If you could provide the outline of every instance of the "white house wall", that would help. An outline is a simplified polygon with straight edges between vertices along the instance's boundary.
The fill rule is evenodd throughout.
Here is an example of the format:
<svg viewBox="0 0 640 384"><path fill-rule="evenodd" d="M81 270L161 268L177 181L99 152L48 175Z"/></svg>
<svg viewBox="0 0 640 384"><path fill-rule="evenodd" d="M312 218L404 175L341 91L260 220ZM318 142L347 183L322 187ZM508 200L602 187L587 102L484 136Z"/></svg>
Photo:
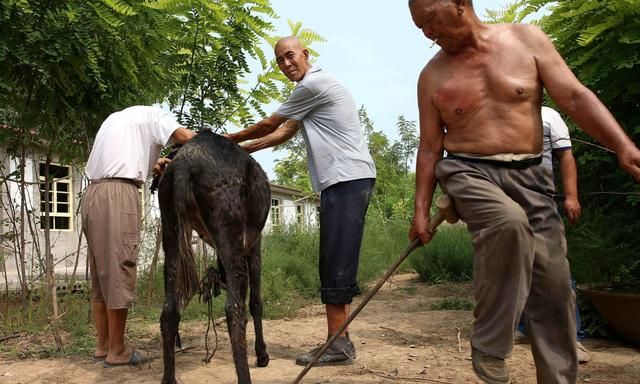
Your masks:
<svg viewBox="0 0 640 384"><path fill-rule="evenodd" d="M68 276L72 274L75 262L81 223L77 215L79 200L77 199L78 191L83 191L82 178L73 165L71 170L72 180L70 184L69 198L72 202L70 209L72 213L70 230L50 230L51 251L55 264L54 271L59 276ZM27 158L25 173L25 182L28 183L26 209L35 213L36 217L40 217L40 196L36 170L40 163ZM27 223L25 224L26 256L27 263L26 272L31 279L42 274L42 270L38 267L37 254L37 248ZM16 257L12 249L5 246L2 253L5 259L6 276L10 289L18 286L18 273L16 263ZM4 204L11 203L7 200L12 200L17 216L19 216L20 204L20 191L18 183L10 182L10 197L6 193L6 186L2 185ZM43 259L45 254L44 243L44 230L41 230L37 222L33 222L34 230L38 235L38 245ZM84 278L85 270L86 251L84 245L81 250L80 261L77 271L77 277ZM12 232L13 223L9 215L2 209L3 222L2 227L2 233ZM2 169L12 172L18 169L18 159L7 159ZM4 277L0 273L0 289L4 289L6 285ZM0 156L4 157L4 151L0 149ZM83 245L87 244L83 240Z"/></svg>
<svg viewBox="0 0 640 384"><path fill-rule="evenodd" d="M285 193L279 193L272 190L271 198L280 200L280 221L277 225L285 227L297 225L297 206L300 205L304 208L304 216L303 223L305 227L310 228L316 227L318 224L316 217L316 204L312 198L305 198L298 195L293 195ZM272 217L272 210L271 208L265 226L264 232L267 233L271 232L274 228Z"/></svg>

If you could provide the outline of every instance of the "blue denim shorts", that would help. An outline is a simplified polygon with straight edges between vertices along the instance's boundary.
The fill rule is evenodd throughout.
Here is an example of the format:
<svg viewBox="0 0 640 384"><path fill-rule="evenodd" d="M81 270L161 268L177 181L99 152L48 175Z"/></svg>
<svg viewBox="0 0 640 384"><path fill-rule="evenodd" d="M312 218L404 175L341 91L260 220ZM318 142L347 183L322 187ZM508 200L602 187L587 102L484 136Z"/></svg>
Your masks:
<svg viewBox="0 0 640 384"><path fill-rule="evenodd" d="M322 191L321 196L320 219L320 247L319 268L321 287L321 301L325 304L348 304L352 302L352 298L360 293L357 283L357 276L360 250L366 214L373 190L375 179L369 178L338 183L331 186Z"/></svg>

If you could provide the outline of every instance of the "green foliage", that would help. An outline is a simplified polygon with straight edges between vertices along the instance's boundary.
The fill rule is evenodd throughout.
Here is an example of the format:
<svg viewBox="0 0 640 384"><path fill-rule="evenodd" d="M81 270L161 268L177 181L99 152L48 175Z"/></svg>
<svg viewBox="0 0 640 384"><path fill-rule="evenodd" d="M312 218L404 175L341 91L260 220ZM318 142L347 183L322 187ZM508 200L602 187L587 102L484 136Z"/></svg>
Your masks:
<svg viewBox="0 0 640 384"><path fill-rule="evenodd" d="M403 116L399 116L396 126L400 137L398 141L391 143L387 136L381 131L376 130L364 106L359 109L359 116L368 144L369 151L376 165L377 177L375 189L371 204L373 210L377 211L385 218L396 218L409 221L412 215L415 190L415 175L410 169L411 162L415 156L419 140L415 122L406 120Z"/></svg>
<svg viewBox="0 0 640 384"><path fill-rule="evenodd" d="M359 274L359 281L364 283L376 280L397 260L410 243L408 239L408 225L406 221L400 218L386 218L378 212L370 208L367 218L361 251ZM410 271L409 264L405 262L400 268L401 271ZM361 288L364 288L364 284L361 284Z"/></svg>
<svg viewBox="0 0 640 384"><path fill-rule="evenodd" d="M494 10L486 9L485 22L494 24L503 23L518 23L522 22L524 17L526 16L526 12L523 12L523 1L517 1L505 5L502 9Z"/></svg>
<svg viewBox="0 0 640 384"><path fill-rule="evenodd" d="M283 283L285 289L291 286L295 287L294 291L300 298L307 299L317 296L320 287L318 271L319 235L318 231L303 231L293 225L274 232L263 238L263 280L268 290L275 292L279 290L278 284Z"/></svg>
<svg viewBox="0 0 640 384"><path fill-rule="evenodd" d="M473 269L473 249L470 236L465 226L457 224L453 225L441 225L437 233L428 245L415 251L410 258L411 265L419 275L421 280L436 283L447 281L466 281L472 279Z"/></svg>
<svg viewBox="0 0 640 384"><path fill-rule="evenodd" d="M307 164L306 151L306 147L301 134L296 134L293 138L279 148L287 151L286 158L275 160L274 172L276 176L275 183L296 188L308 193L312 193L312 186Z"/></svg>
<svg viewBox="0 0 640 384"><path fill-rule="evenodd" d="M264 116L261 106L274 100L282 100L290 85L267 58L261 47L261 42L273 40L270 19L277 17L268 0L225 0L214 2L203 0L180 1L176 0L142 1L104 0L91 2L75 0L60 2L1 0L0 5L0 86L0 123L39 133L35 135L4 135L1 139L12 147L20 141L46 152L59 154L64 158L83 158L90 142L103 119L110 113L126 106L167 101L182 123L193 128L211 127L219 128L227 121L245 125L253 121L254 114ZM261 61L263 73L258 75L258 84L250 90L245 89L252 59ZM300 23L294 24L303 38L310 43L322 40L315 32L300 27Z"/></svg>
<svg viewBox="0 0 640 384"><path fill-rule="evenodd" d="M433 303L430 307L431 310L474 310L474 304L466 299L458 298L444 298L435 303Z"/></svg>
<svg viewBox="0 0 640 384"><path fill-rule="evenodd" d="M318 270L319 244L319 233L315 231L304 231L296 227L288 227L263 237L263 292L266 316L271 317L288 316L311 300L319 303L319 289L320 285ZM361 289L366 289L367 285L379 278L400 255L409 242L407 238L407 225L400 221L386 221L375 212L370 212L367 217L360 255L358 282Z"/></svg>
<svg viewBox="0 0 640 384"><path fill-rule="evenodd" d="M551 38L559 52L579 79L596 94L630 136L636 144L640 143L640 116L637 112L640 98L640 86L637 80L640 67L640 17L640 2L633 0L573 0L565 1L535 0L517 2L504 13L518 12L515 22L546 8L545 15L537 23ZM568 250L572 273L579 282L614 282L640 281L640 237L636 236L640 229L640 185L634 184L631 178L619 169L615 156L594 145L593 140L580 130L572 129L573 149L578 164L579 188L583 214L577 227L567 230ZM583 322L589 334L606 335L602 320L593 307L581 303Z"/></svg>
<svg viewBox="0 0 640 384"><path fill-rule="evenodd" d="M280 90L274 84L273 67L268 65L260 43L271 38L269 33L274 29L268 19L277 17L267 0L228 0L216 2L202 0L182 1L151 2L148 6L158 10L168 17L167 31L171 49L162 53L161 60L168 76L166 97L172 109L176 111L179 120L189 127L198 128L220 128L227 120L240 125L246 125L253 121L254 112L264 117L261 105L281 98ZM243 88L250 70L250 60L259 60L265 73L258 75L259 83L249 92Z"/></svg>
<svg viewBox="0 0 640 384"><path fill-rule="evenodd" d="M549 0L531 0L514 2L502 11L488 12L493 21L519 21L545 8L545 15L537 23L552 39L557 49L579 79L596 94L636 143L640 143L640 116L637 112L640 89L637 80L640 64L640 18L640 3L632 0L575 0L558 2ZM619 169L615 156L592 144L594 140L573 125L571 135L574 139L574 154L578 163L580 197L583 208L583 216L579 225L567 232L572 271L580 282L635 280L640 280L640 268L635 268L640 262L640 255L636 252L640 245L640 238L635 235L640 229L640 212L637 208L640 201L640 187L626 174Z"/></svg>
<svg viewBox="0 0 640 384"><path fill-rule="evenodd" d="M0 325L0 335L11 335L23 332L28 335L38 335L46 328L43 326L50 323L50 315L47 303L41 298L47 294L48 287L43 287L32 291L30 297L32 304L26 307L19 303L19 298L10 292L8 297L2 294L0 301L2 305L2 313ZM64 353L69 354L87 354L95 345L95 338L92 328L87 326L89 319L88 305L89 299L87 292L72 294L63 294L59 291L58 301L61 315L61 326L67 333L66 338L73 340L67 347ZM0 353L5 353L10 356L23 359L33 357L44 358L61 355L52 346L42 345L41 343L24 345L20 350L10 350L11 346L6 346L0 343ZM49 329L46 334L51 334Z"/></svg>
<svg viewBox="0 0 640 384"><path fill-rule="evenodd" d="M557 48L579 79L587 86L594 91L636 143L640 143L640 116L637 112L640 95L640 86L636 80L640 66L640 18L640 2L628 0L575 0L550 4L550 14L541 20L541 27L552 37ZM640 256L637 251L640 247L640 238L636 235L640 229L640 211L637 206L640 199L640 185L634 184L631 178L619 169L615 156L596 147L578 142L573 149L577 159L583 212L587 213L577 229L568 233L569 249L574 273L582 282L600 280L615 281L622 277L640 279L640 273L630 267L638 263ZM593 141L581 131L573 131L573 136L587 144ZM546 5L549 1L529 1L529 5L535 7ZM638 275L630 276L626 271L635 271ZM602 194L603 191L621 194Z"/></svg>
<svg viewBox="0 0 640 384"><path fill-rule="evenodd" d="M264 318L280 318L294 315L302 308L312 303L320 304L318 271L319 235L318 231L306 231L294 226L280 230L264 236L262 246L262 294L265 306ZM372 210L367 217L361 252L358 281L360 287L364 290L379 279L408 245L407 226L403 220L388 220ZM159 343L157 339L149 341L153 337L158 338L157 325L164 299L163 288L162 266L158 266L155 275L140 274L136 292L136 303L129 313L127 335L139 344L152 342ZM85 293L80 295L64 295L59 298L62 324L65 333L66 355L88 355L95 347L95 332L92 321L89 317L89 298ZM41 337L44 324L48 324L49 314L45 305L35 304L22 311L17 297L8 302L6 298L0 299L3 320L0 323L0 334L8 335L25 331L31 336ZM205 324L208 313L208 306L195 296L182 314L182 320L195 320ZM52 350L35 345L21 351L11 350L8 344L0 343L0 352L5 356L24 357L57 355ZM213 300L213 319L224 316L225 291ZM464 300L450 300L440 309L465 309L466 305ZM400 270L411 270L406 262ZM408 293L415 293L415 287L408 287ZM207 263L201 262L201 269ZM153 284L147 284L150 277ZM147 324L156 324L153 328Z"/></svg>
<svg viewBox="0 0 640 384"><path fill-rule="evenodd" d="M3 69L0 73L0 107L2 123L29 131L33 130L39 134L23 136L23 142L47 152L60 154L64 158L79 157L86 146L73 144L85 142L106 115L121 106L138 102L152 102L153 87L162 81L152 62L152 51L164 37L148 26L156 21L156 15L145 12L140 4L129 6L117 1L103 2L68 1L62 2L28 1L13 1L5 0L0 3L0 63ZM9 145L16 145L18 137L13 137Z"/></svg>
<svg viewBox="0 0 640 384"><path fill-rule="evenodd" d="M589 299L579 292L576 299L576 303L580 309L580 314L581 326L582 328L588 336L601 337L609 337L611 334L607 326L607 322L600 315Z"/></svg>

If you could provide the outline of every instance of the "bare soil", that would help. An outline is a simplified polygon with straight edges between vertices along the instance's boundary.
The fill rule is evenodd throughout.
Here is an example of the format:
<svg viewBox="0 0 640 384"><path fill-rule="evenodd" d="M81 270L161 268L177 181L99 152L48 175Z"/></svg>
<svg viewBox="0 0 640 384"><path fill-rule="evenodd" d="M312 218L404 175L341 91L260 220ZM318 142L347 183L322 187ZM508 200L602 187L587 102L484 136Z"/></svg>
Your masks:
<svg viewBox="0 0 640 384"><path fill-rule="evenodd" d="M445 298L459 298L471 300L471 286L466 284L428 285L420 282L412 275L400 275L392 278L365 308L352 325L350 331L357 348L357 359L354 365L337 367L314 367L304 378L303 383L480 383L471 369L469 340L472 312L460 310L430 310L430 305ZM134 346L145 350L153 358L149 364L137 368L129 367L103 368L100 363L93 362L89 350L87 358L70 358L9 360L0 358L0 383L45 383L49 384L104 383L159 383L162 375L162 354L158 325L130 324L130 334L135 327L136 339L145 334L147 342ZM314 305L301 310L296 318L264 321L265 336L271 360L267 368L256 368L252 349L249 356L253 383L291 383L303 368L294 364L295 357L318 345L325 338L325 322L321 305ZM199 322L186 322L181 324L184 350L177 352L176 366L178 382L187 384L210 383L236 383L235 374L225 326L218 326L218 348L210 364L202 363L205 352L204 336L206 324ZM600 339L594 339L583 342L591 352L591 362L580 366L578 383L640 384L640 351L619 343ZM535 370L529 345L516 345L508 362L514 384L535 383ZM248 345L253 346L253 329L248 325ZM24 343L24 340L14 339L3 343ZM210 348L214 341L213 336L209 342Z"/></svg>

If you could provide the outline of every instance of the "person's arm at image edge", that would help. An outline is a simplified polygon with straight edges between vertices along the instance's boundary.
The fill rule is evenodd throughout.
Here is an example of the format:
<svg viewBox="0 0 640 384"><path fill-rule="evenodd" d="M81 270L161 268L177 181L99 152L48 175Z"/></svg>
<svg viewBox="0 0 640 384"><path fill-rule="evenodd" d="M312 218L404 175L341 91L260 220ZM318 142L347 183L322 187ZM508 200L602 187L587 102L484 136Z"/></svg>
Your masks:
<svg viewBox="0 0 640 384"><path fill-rule="evenodd" d="M276 146L285 142L295 135L299 128L298 122L294 120L287 120L281 124L271 133L265 136L242 144L241 146L246 152L251 153L267 148Z"/></svg>
<svg viewBox="0 0 640 384"><path fill-rule="evenodd" d="M183 145L194 137L197 133L191 130L184 127L179 127L170 135L169 143L175 143L173 144ZM170 158L164 157L160 157L156 162L153 168L152 173L157 176L162 174L167 164L171 162Z"/></svg>
<svg viewBox="0 0 640 384"><path fill-rule="evenodd" d="M581 214L581 208L578 196L577 177L577 169L575 159L570 148L565 149L553 150L553 156L558 160L560 170L565 200L563 204L563 208L571 225L576 224Z"/></svg>
<svg viewBox="0 0 640 384"><path fill-rule="evenodd" d="M223 135L228 139L236 143L240 143L247 140L253 140L262 138L274 132L282 124L287 120L285 117L275 114L272 115L243 130L233 133Z"/></svg>

